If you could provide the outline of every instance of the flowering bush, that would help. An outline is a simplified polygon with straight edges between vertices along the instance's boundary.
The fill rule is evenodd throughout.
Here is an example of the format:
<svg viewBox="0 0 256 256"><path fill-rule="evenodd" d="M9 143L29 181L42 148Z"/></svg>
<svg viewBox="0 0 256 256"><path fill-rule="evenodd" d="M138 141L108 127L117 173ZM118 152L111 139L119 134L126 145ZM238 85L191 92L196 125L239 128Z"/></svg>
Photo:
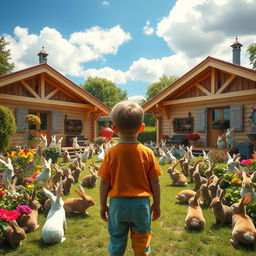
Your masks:
<svg viewBox="0 0 256 256"><path fill-rule="evenodd" d="M36 124L40 125L41 124L41 120L40 119L37 115L29 114L27 115L26 116L25 121L31 124Z"/></svg>
<svg viewBox="0 0 256 256"><path fill-rule="evenodd" d="M28 205L20 205L16 207L16 209L20 214L21 215L27 215L31 214L32 210L31 209Z"/></svg>
<svg viewBox="0 0 256 256"><path fill-rule="evenodd" d="M221 163L226 163L228 159L227 160L227 155L225 151L216 149L214 149L212 150L208 153L209 160L212 162Z"/></svg>
<svg viewBox="0 0 256 256"><path fill-rule="evenodd" d="M200 139L200 135L196 133L190 133L187 135L187 139L190 140L199 140Z"/></svg>
<svg viewBox="0 0 256 256"><path fill-rule="evenodd" d="M42 136L41 138L42 134L40 133L38 133L34 135L33 134L29 134L28 136L28 140L36 140L41 141L42 140Z"/></svg>
<svg viewBox="0 0 256 256"><path fill-rule="evenodd" d="M226 119L222 120L216 120L212 122L213 126L214 124L223 125L229 125L230 121L228 120L224 120Z"/></svg>

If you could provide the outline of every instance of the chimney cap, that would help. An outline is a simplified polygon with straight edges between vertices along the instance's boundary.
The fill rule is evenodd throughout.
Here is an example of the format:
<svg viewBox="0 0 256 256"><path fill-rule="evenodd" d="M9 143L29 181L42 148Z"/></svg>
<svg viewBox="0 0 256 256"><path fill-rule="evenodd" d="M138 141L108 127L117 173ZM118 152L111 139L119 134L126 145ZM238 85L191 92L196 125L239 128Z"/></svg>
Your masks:
<svg viewBox="0 0 256 256"><path fill-rule="evenodd" d="M48 56L49 55L44 49L44 47L42 47L42 50L36 55L43 55Z"/></svg>
<svg viewBox="0 0 256 256"><path fill-rule="evenodd" d="M230 46L232 47L237 45L244 46L238 41L238 37L236 37L236 41Z"/></svg>

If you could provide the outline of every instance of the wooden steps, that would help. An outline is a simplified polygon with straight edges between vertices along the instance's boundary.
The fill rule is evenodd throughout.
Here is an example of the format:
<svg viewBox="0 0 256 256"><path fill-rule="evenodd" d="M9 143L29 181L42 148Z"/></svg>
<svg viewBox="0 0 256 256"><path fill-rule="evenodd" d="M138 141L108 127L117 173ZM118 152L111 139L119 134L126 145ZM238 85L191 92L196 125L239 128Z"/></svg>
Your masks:
<svg viewBox="0 0 256 256"><path fill-rule="evenodd" d="M80 146L80 149L76 149L72 147L62 147L61 152L62 150L62 154L65 150L67 150L71 158L75 158L76 154L76 153L80 153L84 151L85 146Z"/></svg>

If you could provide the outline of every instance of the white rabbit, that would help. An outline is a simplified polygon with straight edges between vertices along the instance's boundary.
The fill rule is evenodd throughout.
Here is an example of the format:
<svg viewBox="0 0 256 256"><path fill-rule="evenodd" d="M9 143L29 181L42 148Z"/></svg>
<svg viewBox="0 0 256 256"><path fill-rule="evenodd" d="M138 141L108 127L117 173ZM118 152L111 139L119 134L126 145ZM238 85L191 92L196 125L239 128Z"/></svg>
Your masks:
<svg viewBox="0 0 256 256"><path fill-rule="evenodd" d="M165 140L161 140L161 147L162 149L165 153L169 150L168 149L166 145L166 141Z"/></svg>
<svg viewBox="0 0 256 256"><path fill-rule="evenodd" d="M234 128L229 128L231 129L227 129L226 136L227 148L234 148L236 143L235 144L234 132Z"/></svg>
<svg viewBox="0 0 256 256"><path fill-rule="evenodd" d="M67 227L66 224L66 220L65 211L63 207L64 203L61 197L62 193L62 185L60 184L57 189L56 197L48 190L44 188L43 189L43 190L45 194L51 201L51 208L49 212L48 211L47 219L42 229L42 238L43 242L48 243L60 243L64 242L66 238L64 236L64 231Z"/></svg>
<svg viewBox="0 0 256 256"><path fill-rule="evenodd" d="M176 147L174 146L172 146L172 148L166 152L166 155L168 163L173 164L171 163L176 163L177 161L176 157L172 154L172 150Z"/></svg>
<svg viewBox="0 0 256 256"><path fill-rule="evenodd" d="M77 137L76 137L72 139L74 140L73 141L72 145L74 149L80 149L80 145L79 147L77 140Z"/></svg>
<svg viewBox="0 0 256 256"><path fill-rule="evenodd" d="M178 146L179 148L179 154L181 158L188 152L184 149L184 145L180 145Z"/></svg>
<svg viewBox="0 0 256 256"><path fill-rule="evenodd" d="M60 150L63 148L61 146L63 138L62 136L58 141L56 145L56 147Z"/></svg>
<svg viewBox="0 0 256 256"><path fill-rule="evenodd" d="M218 149L222 149L226 147L226 144L224 140L225 133L223 133L223 134L218 136L217 141L217 145Z"/></svg>
<svg viewBox="0 0 256 256"><path fill-rule="evenodd" d="M192 162L193 163L195 159L195 158L192 151L193 150L193 146L188 147L187 145L186 149L187 147L188 158L189 162Z"/></svg>
<svg viewBox="0 0 256 256"><path fill-rule="evenodd" d="M167 160L167 157L164 151L159 147L158 150L159 148L159 156L160 154L159 163L161 165L165 165L165 161Z"/></svg>
<svg viewBox="0 0 256 256"><path fill-rule="evenodd" d="M44 149L45 148L47 147L47 136L42 134L41 137L42 141L41 139L39 146Z"/></svg>
<svg viewBox="0 0 256 256"><path fill-rule="evenodd" d="M14 171L12 163L10 157L9 159L8 157L7 162L1 159L0 158L0 163L2 163L5 167L5 169L4 169L2 177L3 181L6 181L10 183L11 185L12 181L12 177L14 176Z"/></svg>
<svg viewBox="0 0 256 256"><path fill-rule="evenodd" d="M246 173L243 170L242 175L243 178L242 187L240 191L240 196L243 198L244 197L246 193L251 193L252 199L252 200L256 199L256 194L253 187L252 183L252 179L253 180L256 173L255 171L250 177L247 177Z"/></svg>
<svg viewBox="0 0 256 256"><path fill-rule="evenodd" d="M43 157L42 156L43 164L43 168L42 172L38 175L37 180L38 178L39 183L44 184L46 184L49 180L51 177L51 165L52 161L51 157L48 161Z"/></svg>
<svg viewBox="0 0 256 256"><path fill-rule="evenodd" d="M49 147L56 147L56 135L52 135L54 136L51 136L51 144L50 142Z"/></svg>
<svg viewBox="0 0 256 256"><path fill-rule="evenodd" d="M239 172L239 170L235 165L234 161L230 154L227 152L228 159L227 164L227 172Z"/></svg>
<svg viewBox="0 0 256 256"><path fill-rule="evenodd" d="M102 144L99 148L99 153L97 157L97 161L95 162L102 162L104 159L105 155L105 151L103 147L103 146Z"/></svg>
<svg viewBox="0 0 256 256"><path fill-rule="evenodd" d="M89 155L89 149L90 148L86 147L85 146L84 151L81 156L82 162L87 162Z"/></svg>

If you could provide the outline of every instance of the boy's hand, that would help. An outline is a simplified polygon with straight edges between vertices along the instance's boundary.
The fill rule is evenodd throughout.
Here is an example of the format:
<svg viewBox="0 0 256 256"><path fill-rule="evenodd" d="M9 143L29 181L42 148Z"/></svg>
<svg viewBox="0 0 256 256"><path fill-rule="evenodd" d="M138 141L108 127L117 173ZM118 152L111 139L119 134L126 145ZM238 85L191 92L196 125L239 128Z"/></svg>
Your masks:
<svg viewBox="0 0 256 256"><path fill-rule="evenodd" d="M108 216L107 218L108 210L108 205L104 205L106 206L101 206L100 211L100 216L103 221L108 222Z"/></svg>
<svg viewBox="0 0 256 256"><path fill-rule="evenodd" d="M157 220L160 216L161 214L160 205L157 205L153 203L151 207L152 221L153 221Z"/></svg>

